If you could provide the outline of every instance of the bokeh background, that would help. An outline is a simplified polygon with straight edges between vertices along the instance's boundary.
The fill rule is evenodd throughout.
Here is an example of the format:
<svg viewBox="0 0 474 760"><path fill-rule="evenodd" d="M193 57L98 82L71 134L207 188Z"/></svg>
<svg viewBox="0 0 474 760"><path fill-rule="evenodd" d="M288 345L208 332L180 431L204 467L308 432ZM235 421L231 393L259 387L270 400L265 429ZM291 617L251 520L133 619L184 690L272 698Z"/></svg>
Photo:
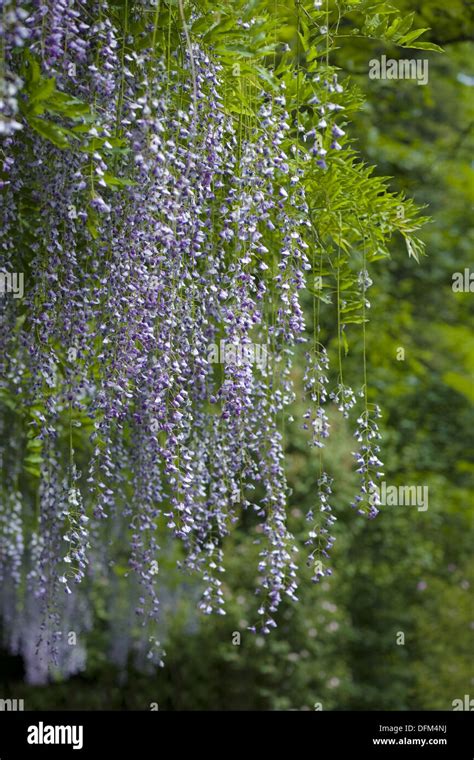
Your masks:
<svg viewBox="0 0 474 760"><path fill-rule="evenodd" d="M90 634L88 667L81 676L40 687L26 685L21 660L3 653L0 658L2 697L24 698L25 709L296 710L371 710L452 709L452 701L474 693L473 652L474 618L473 591L473 411L474 383L473 292L452 292L453 273L474 270L474 235L471 222L474 190L473 171L474 84L473 8L467 1L394 2L397 7L415 13L415 27L431 27L425 38L445 48L443 53L394 49L350 36L334 60L359 87L366 102L352 124L351 133L362 156L382 176L390 176L392 190L401 190L424 206L432 221L422 232L428 254L419 264L407 256L402 241L393 240L392 259L372 266L371 319L367 329L369 380L372 397L383 409L385 480L392 485L429 487L429 507L423 512L412 506L385 506L376 521L357 520L348 505L354 488L351 432L338 416L331 419L334 434L325 455L328 470L338 473L335 503L337 518L332 579L312 586L309 574L301 586L299 604L287 604L280 613L278 629L264 639L246 631L245 605L254 585L253 569L258 551L245 529L245 519L226 547L228 616L204 618L196 612L199 584L176 573L171 546L160 567L164 582L161 638L167 651L166 667L154 675L138 673L130 666L118 671L108 664L105 623ZM301 409L295 408L295 422L286 428L293 528L303 537L304 515L311 505L316 487L315 455L300 427ZM428 59L430 81L423 87L410 80L371 80L368 76L369 60L382 56ZM348 359L347 382L360 386L360 347L355 333ZM326 324L323 337L332 346L334 326Z"/></svg>

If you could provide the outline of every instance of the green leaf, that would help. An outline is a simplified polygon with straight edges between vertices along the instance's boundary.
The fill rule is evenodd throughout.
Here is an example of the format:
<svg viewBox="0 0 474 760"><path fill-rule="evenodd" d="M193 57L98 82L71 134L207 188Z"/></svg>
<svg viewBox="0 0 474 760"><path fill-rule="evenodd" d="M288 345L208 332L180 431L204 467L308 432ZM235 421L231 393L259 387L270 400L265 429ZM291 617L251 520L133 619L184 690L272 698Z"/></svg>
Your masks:
<svg viewBox="0 0 474 760"><path fill-rule="evenodd" d="M408 43L412 42L417 39L424 33L430 30L427 28L417 29L413 30L407 34L398 39L397 40L397 44L405 46L409 46Z"/></svg>
<svg viewBox="0 0 474 760"><path fill-rule="evenodd" d="M415 44L410 45L411 48L424 50L436 52L444 52L443 48L433 43L427 42L418 42Z"/></svg>
<svg viewBox="0 0 474 760"><path fill-rule="evenodd" d="M86 227L89 232L94 240L98 239L99 236L99 232L95 224L98 222L98 216L94 209L89 209L88 212L86 224Z"/></svg>
<svg viewBox="0 0 474 760"><path fill-rule="evenodd" d="M36 453L32 453L27 456L24 461L29 465L41 464L43 461L43 459L40 454Z"/></svg>
<svg viewBox="0 0 474 760"><path fill-rule="evenodd" d="M103 175L103 179L108 187L115 188L121 188L129 186L133 186L137 184L137 183L128 178L120 178L115 176L107 172Z"/></svg>
<svg viewBox="0 0 474 760"><path fill-rule="evenodd" d="M398 31L399 34L402 35L406 34L411 28L413 24L415 13L411 11L406 17L399 26Z"/></svg>
<svg viewBox="0 0 474 760"><path fill-rule="evenodd" d="M216 52L222 55L227 56L239 56L249 58L255 57L255 52L244 47L239 45L225 45L216 47Z"/></svg>
<svg viewBox="0 0 474 760"><path fill-rule="evenodd" d="M65 134L65 131L59 126L53 123L37 117L32 117L28 119L29 125L39 134L44 138L58 147L62 149L69 147L69 143Z"/></svg>
<svg viewBox="0 0 474 760"><path fill-rule="evenodd" d="M41 101L47 100L55 91L56 87L56 83L54 78L46 79L42 78L38 84L35 89L34 94L30 99L30 103L32 106L37 103Z"/></svg>
<svg viewBox="0 0 474 760"><path fill-rule="evenodd" d="M405 240L408 253L409 257L413 257L419 264L420 256L424 255L424 245L422 241L415 237L411 237L404 235Z"/></svg>
<svg viewBox="0 0 474 760"><path fill-rule="evenodd" d="M24 464L24 470L34 477L39 478L41 477L41 472L39 466L31 465Z"/></svg>
<svg viewBox="0 0 474 760"><path fill-rule="evenodd" d="M341 331L341 332L343 348L344 348L344 353L346 357L349 351L349 346L347 338L344 330Z"/></svg>
<svg viewBox="0 0 474 760"><path fill-rule="evenodd" d="M36 437L33 437L28 439L26 449L27 447L27 451L37 451L41 450L43 446L43 442L40 438Z"/></svg>
<svg viewBox="0 0 474 760"><path fill-rule="evenodd" d="M66 93L58 91L55 91L53 95L49 100L47 106L48 110L58 113L72 119L87 116L92 117L92 113L89 105L74 97Z"/></svg>
<svg viewBox="0 0 474 760"><path fill-rule="evenodd" d="M40 81L41 77L41 69L38 61L28 52L26 55L25 63L22 69L22 75L27 85L35 85Z"/></svg>

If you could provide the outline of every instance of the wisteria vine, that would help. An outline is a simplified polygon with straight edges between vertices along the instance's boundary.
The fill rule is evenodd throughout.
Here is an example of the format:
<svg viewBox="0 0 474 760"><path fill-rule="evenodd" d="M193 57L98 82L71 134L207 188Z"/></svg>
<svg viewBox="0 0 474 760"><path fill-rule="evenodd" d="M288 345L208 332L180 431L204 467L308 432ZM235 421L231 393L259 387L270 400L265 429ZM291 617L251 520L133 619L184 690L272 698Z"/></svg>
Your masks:
<svg viewBox="0 0 474 760"><path fill-rule="evenodd" d="M330 400L348 418L359 397L342 379L342 365L332 368L320 331L321 291L313 289L314 325L305 316L304 299L315 276L321 281L333 273L338 313L337 341L341 344L347 321L338 291L344 255L318 239L311 186L322 183L344 149L344 89L326 62L278 76L277 60L265 79L245 85L256 118L231 108L226 65L213 48L192 31L200 16L179 2L176 18L166 3L111 3L106 0L2 1L1 144L2 172L1 274L6 284L10 273L24 272L25 290L20 300L5 291L1 300L2 489L0 507L0 591L4 638L10 649L24 656L30 682L45 682L53 673L72 674L85 666L85 645L68 649L58 632L73 629L83 643L95 620L90 587L98 587L126 647L113 646L110 657L123 664L130 647L139 662L163 665L163 648L158 638L161 553L172 538L181 544L181 569L199 574L202 582L201 612L225 614L223 582L225 538L245 510L253 514L259 550L256 617L250 629L269 634L283 598L298 599L298 542L288 527L284 437L280 425L299 391L292 372L302 344L307 354L302 390L307 408L302 423L319 453L330 435ZM377 408L369 406L365 373L355 436L361 447L355 454L361 485L353 503L360 514L376 515L372 496L381 473ZM314 508L307 516L309 556L313 582L331 574L330 553L334 540L333 480L319 459ZM364 256L353 297L366 314L369 279ZM234 360L214 361L219 349ZM266 361L252 361L258 348Z"/></svg>

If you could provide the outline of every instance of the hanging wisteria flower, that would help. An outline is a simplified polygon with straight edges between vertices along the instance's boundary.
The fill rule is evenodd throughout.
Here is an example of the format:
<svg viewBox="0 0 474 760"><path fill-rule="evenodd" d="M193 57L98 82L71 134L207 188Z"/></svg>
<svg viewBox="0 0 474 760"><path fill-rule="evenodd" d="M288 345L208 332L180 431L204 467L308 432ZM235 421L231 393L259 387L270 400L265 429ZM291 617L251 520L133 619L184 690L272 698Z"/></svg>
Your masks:
<svg viewBox="0 0 474 760"><path fill-rule="evenodd" d="M337 519L333 513L330 503L333 480L323 471L317 483L318 488L316 514L311 510L307 513L306 518L311 524L311 528L308 534L308 539L304 544L313 547L307 561L313 572L312 581L317 584L323 577L332 575L332 569L327 564L335 538L332 534L332 529Z"/></svg>
<svg viewBox="0 0 474 760"><path fill-rule="evenodd" d="M366 515L371 518L376 517L379 511L377 508L380 504L377 481L383 477L383 463L379 460L380 447L377 443L381 438L377 421L381 416L380 408L374 404L372 409L365 409L357 420L357 428L354 436L360 445L357 451L353 452L357 467L356 471L360 476L360 493L356 495L351 505L362 515Z"/></svg>
<svg viewBox="0 0 474 760"><path fill-rule="evenodd" d="M328 400L329 368L329 359L327 351L324 346L320 346L313 357L309 352L305 354L306 361L305 372L303 380L305 396L313 403L304 415L304 419L310 421L312 432L312 444L320 448L324 446L323 439L328 438L330 429L329 419L324 405ZM304 429L308 429L309 425L305 422Z"/></svg>
<svg viewBox="0 0 474 760"><path fill-rule="evenodd" d="M352 388L339 382L335 390L331 391L330 396L331 400L336 404L338 409L346 419L349 418L349 413L355 405L357 400L354 392Z"/></svg>
<svg viewBox="0 0 474 760"><path fill-rule="evenodd" d="M0 492L0 602L7 646L24 657L28 681L44 684L52 675L77 673L86 663L85 635L94 624L94 601L100 596L102 614L110 624L110 657L123 669L129 660L146 669L163 665L163 600L169 556L200 581L199 610L225 616L225 565L228 535L246 512L258 547L255 616L248 628L267 634L276 626L282 600L297 601L299 547L288 521L289 490L285 465L286 442L283 423L301 388L295 369L301 343L307 354L303 380L304 424L320 457L314 510L308 513L310 558L314 582L331 573L328 563L333 542L333 484L320 459L330 432L328 401L332 399L347 419L357 400L340 371L335 385L319 325L312 336L305 315L306 285L335 243L335 232L317 232L319 216L331 217L333 195L338 209L345 189L331 179L345 157L345 132L338 123L346 96L333 68L318 59L289 66L288 76L276 76L267 62L229 87L229 62L199 31L200 10L179 2L176 15L158 3L127 3L121 8L105 0L4 2L0 31L4 40L0 85L1 190L0 274L25 273L24 298L0 297L0 458L7 476ZM366 404L355 433L360 446L356 455L362 489L355 506L371 515L377 510L369 502L380 474L378 409ZM265 347L265 362L215 360L217 346L252 357L252 346ZM239 32L259 37L259 23L247 16L234 24ZM68 625L82 639L72 654L60 636ZM329 44L330 27L316 2L318 25ZM357 283L364 296L371 283L364 266ZM337 265L346 275L352 269L342 257ZM291 46L279 45L279 55L292 56ZM248 106L239 102L248 88Z"/></svg>

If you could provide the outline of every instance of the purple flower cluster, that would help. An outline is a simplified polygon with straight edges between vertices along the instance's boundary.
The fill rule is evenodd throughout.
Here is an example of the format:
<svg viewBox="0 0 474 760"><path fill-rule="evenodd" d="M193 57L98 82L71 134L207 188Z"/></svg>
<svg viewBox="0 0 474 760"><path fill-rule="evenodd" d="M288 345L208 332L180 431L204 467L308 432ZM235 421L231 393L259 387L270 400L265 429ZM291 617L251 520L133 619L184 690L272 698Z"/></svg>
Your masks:
<svg viewBox="0 0 474 760"><path fill-rule="evenodd" d="M376 517L379 511L376 507L379 503L376 481L383 477L383 463L379 460L380 447L376 442L382 438L376 421L382 416L379 407L375 405L372 410L368 408L363 411L357 420L357 427L354 436L360 445L357 451L353 453L357 466L356 472L360 475L360 493L356 495L351 505L362 515L366 515L370 518Z"/></svg>
<svg viewBox="0 0 474 760"><path fill-rule="evenodd" d="M313 510L308 511L306 519L313 524L308 534L308 539L305 544L313 547L307 561L308 566L312 568L313 572L312 581L317 584L323 577L332 575L332 570L327 565L335 539L332 533L332 528L337 519L333 514L330 502L332 491L332 480L324 471L318 481L317 502L318 506L316 516Z"/></svg>
<svg viewBox="0 0 474 760"><path fill-rule="evenodd" d="M201 611L225 615L223 582L225 538L244 510L252 511L257 518L259 622L250 628L269 633L283 598L297 599L296 541L287 524L287 488L280 417L293 400L292 364L295 345L304 341L305 323L300 296L312 267L307 256L312 243L310 213L302 179L310 161L325 169L328 150L338 150L342 130L332 118L342 107L327 98L342 90L336 80L314 84L324 93L323 104L315 93L316 127L303 136L303 159L290 150L292 126L283 84L275 95L259 94L257 123L237 126L225 107L221 67L205 49L183 38L185 51L170 51L166 61L141 42L152 37L153 23L142 32L139 45L114 26L107 2L90 3L83 0L41 1L5 13L6 73L1 83L5 111L0 116L5 151L0 264L9 267L21 249L28 275L21 316L10 298L1 300L1 393L12 409L21 401L23 415L14 435L25 443L0 502L0 579L11 578L0 593L9 647L25 656L30 681L44 682L55 668L68 675L85 665L84 641L71 653L60 634L69 625L81 638L92 625L91 589L101 588L113 631L121 639L110 655L123 664L132 649L140 662L162 665L164 653L157 634L161 614L159 559L171 544L180 543L182 569L202 577ZM54 77L58 92L90 104L92 116L75 125L74 146L65 150L19 121L16 94L22 84L15 72L15 52L26 40L45 77ZM307 363L304 380L313 445L321 449L330 431L325 405L329 395L347 416L356 398L343 384L328 394L328 355L323 345ZM331 478L319 473L317 518L308 514L315 581L331 571L315 566L328 558L332 543ZM267 364L209 362L209 348L222 340L237 345L266 344L270 349ZM17 486L23 456L37 485L35 496ZM373 441L374 425L361 416L360 440ZM361 453L365 468L373 467L376 450L366 444ZM26 203L35 227L18 225Z"/></svg>
<svg viewBox="0 0 474 760"><path fill-rule="evenodd" d="M324 439L329 438L330 426L325 406L328 399L329 369L329 358L325 346L320 346L313 356L309 353L305 354L306 362L305 371L303 379L305 395L312 403L304 415L304 419L308 421L304 423L303 428L308 430L311 425L313 445L320 448L324 447Z"/></svg>

